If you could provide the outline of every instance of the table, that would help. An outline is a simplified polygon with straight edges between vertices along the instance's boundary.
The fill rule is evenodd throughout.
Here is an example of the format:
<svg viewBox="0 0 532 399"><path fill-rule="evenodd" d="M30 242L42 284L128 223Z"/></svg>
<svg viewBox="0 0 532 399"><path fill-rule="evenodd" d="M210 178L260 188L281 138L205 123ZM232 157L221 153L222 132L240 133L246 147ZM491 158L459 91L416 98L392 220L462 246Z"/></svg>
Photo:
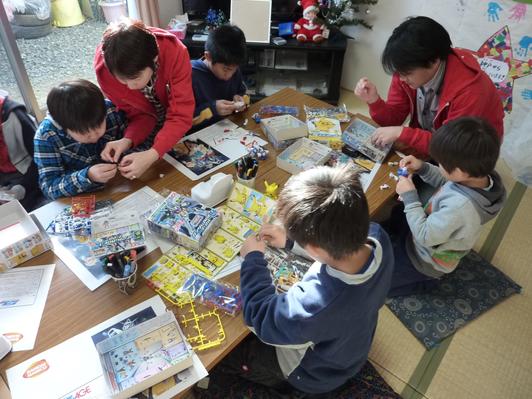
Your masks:
<svg viewBox="0 0 532 399"><path fill-rule="evenodd" d="M132 294L127 296L119 292L115 283L111 280L92 292L72 273L51 250L25 263L24 266L29 266L55 263L56 267L40 325L35 347L32 351L24 351L11 353L0 362L0 370L3 378L7 381L5 370L74 336L153 296L155 292L146 286L145 280L139 275L162 255L158 248L140 261L138 286ZM111 181L106 189L96 194L97 200L110 199L117 201L146 185L157 191L168 189L190 195L190 189L200 181L192 182L164 160L159 160L139 179L131 181L118 176ZM291 89L283 89L277 93L254 104L245 113L231 117L235 123L242 124L247 118L246 128L264 136L261 130L251 117L264 104L282 105L296 105L300 107L300 118L304 120L303 104L311 106L330 106L325 103ZM226 338L223 345L197 353L208 371L212 368L250 333L241 315L234 317L223 315L222 320L226 334ZM383 164L367 193L371 216L375 215L394 195L394 189L379 190L379 186L384 183L390 184L389 172L393 170L387 164ZM268 159L260 162L255 188L264 192L263 180L284 184L290 175L275 166L277 151L268 145L270 155ZM239 284L239 273L235 273L223 279L234 284ZM234 169L230 164L219 171L233 175ZM69 199L63 199L64 203L69 203ZM360 114L356 116L368 120ZM398 157L392 154L393 159Z"/></svg>

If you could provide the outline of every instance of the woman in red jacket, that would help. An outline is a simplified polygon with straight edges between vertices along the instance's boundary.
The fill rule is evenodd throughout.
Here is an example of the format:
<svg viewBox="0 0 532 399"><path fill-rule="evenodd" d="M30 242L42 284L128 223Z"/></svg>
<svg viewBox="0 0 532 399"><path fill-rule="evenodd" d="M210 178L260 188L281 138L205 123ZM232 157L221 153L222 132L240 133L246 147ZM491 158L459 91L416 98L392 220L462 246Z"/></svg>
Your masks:
<svg viewBox="0 0 532 399"><path fill-rule="evenodd" d="M382 145L397 142L405 147L405 150L427 157L432 134L443 124L463 116L474 116L482 118L492 123L502 141L504 111L499 95L491 79L481 70L478 62L468 51L452 48L448 32L437 22L427 17L414 17L404 22L395 29L388 41L382 55L382 63L386 72L394 73L386 101L379 96L375 85L366 78L362 78L357 84L354 91L357 96L368 104L371 117L382 127L377 129L372 138L375 144ZM409 126L402 125L409 117Z"/></svg>
<svg viewBox="0 0 532 399"><path fill-rule="evenodd" d="M128 123L123 139L108 143L101 154L103 160L119 163L118 168L123 176L130 179L138 178L157 160L173 147L191 127L194 105L194 100L191 82L191 67L187 49L175 36L159 28L147 27L140 21L125 21L108 28L104 33L102 43L97 47L94 63L97 79L102 91L121 111L125 112ZM122 157L124 153L130 149L134 150Z"/></svg>

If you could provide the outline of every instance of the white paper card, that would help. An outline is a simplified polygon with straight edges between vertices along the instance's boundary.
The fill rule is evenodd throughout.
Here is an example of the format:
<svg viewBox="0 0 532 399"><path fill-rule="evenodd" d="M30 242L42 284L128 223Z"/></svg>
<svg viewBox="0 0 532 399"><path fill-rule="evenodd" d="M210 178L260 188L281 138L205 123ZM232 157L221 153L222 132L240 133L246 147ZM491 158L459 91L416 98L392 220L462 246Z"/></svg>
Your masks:
<svg viewBox="0 0 532 399"><path fill-rule="evenodd" d="M53 275L55 264L15 268L0 274L0 333L6 336L13 343L13 351L31 350L34 346L39 327Z"/></svg>

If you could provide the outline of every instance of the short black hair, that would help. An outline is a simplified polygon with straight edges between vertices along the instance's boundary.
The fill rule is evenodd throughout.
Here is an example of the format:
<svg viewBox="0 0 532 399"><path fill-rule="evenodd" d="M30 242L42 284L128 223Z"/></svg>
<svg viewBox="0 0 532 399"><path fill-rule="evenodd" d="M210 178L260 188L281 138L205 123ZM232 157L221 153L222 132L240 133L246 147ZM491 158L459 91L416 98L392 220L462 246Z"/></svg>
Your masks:
<svg viewBox="0 0 532 399"><path fill-rule="evenodd" d="M303 246L310 244L325 250L333 259L341 259L359 250L366 243L369 227L369 215L368 204L362 188L357 170L351 166L335 167L320 166L291 177L280 194L277 205L277 216L283 221L288 237Z"/></svg>
<svg viewBox="0 0 532 399"><path fill-rule="evenodd" d="M158 56L159 51L156 39L153 33L140 21L124 19L120 23L111 24L109 28L104 32L102 42L102 48L105 64L111 73L115 76L132 79L136 78L142 70L148 67L155 71L155 63L154 59Z"/></svg>
<svg viewBox="0 0 532 399"><path fill-rule="evenodd" d="M246 60L246 39L242 30L235 25L225 24L213 30L209 34L205 44L205 51L209 52L211 56L213 64L217 63L221 63L225 65L242 65Z"/></svg>
<svg viewBox="0 0 532 399"><path fill-rule="evenodd" d="M48 111L51 116L64 130L68 129L81 134L86 133L90 130L99 127L105 119L107 112L104 97L100 89L94 84L89 81L82 79L78 79L61 83L57 86L52 88L47 97L47 103Z"/></svg>
<svg viewBox="0 0 532 399"><path fill-rule="evenodd" d="M443 26L431 18L421 16L417 17L411 17L394 29L387 42L381 58L382 65L386 73L391 74L396 72L401 73L408 73L417 68L427 68L438 59L445 61L451 52L452 43L449 34Z"/></svg>
<svg viewBox="0 0 532 399"><path fill-rule="evenodd" d="M468 174L472 177L484 177L492 173L495 168L499 155L501 142L494 127L490 123L483 119L476 117L462 117L449 122L438 129L432 138L429 149L430 156L442 166L448 173L452 173L457 167Z"/></svg>

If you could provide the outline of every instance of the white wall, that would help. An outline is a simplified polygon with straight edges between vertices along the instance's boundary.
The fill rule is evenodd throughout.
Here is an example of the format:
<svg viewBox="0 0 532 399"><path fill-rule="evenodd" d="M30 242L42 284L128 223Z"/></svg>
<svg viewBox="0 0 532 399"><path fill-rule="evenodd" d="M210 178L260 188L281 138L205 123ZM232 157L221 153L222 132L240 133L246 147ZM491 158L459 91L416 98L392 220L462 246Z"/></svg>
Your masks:
<svg viewBox="0 0 532 399"><path fill-rule="evenodd" d="M386 95L391 77L385 74L381 66L380 57L387 40L394 28L400 24L407 17L413 15L421 15L428 5L427 3L435 3L437 0L380 0L377 5L369 7L370 11L369 15L363 14L364 18L373 26L372 30L357 26L345 27L341 29L348 35L355 38L355 40L349 39L344 61L341 86L349 90L353 89L359 78L366 76L376 84L379 92L382 96Z"/></svg>

